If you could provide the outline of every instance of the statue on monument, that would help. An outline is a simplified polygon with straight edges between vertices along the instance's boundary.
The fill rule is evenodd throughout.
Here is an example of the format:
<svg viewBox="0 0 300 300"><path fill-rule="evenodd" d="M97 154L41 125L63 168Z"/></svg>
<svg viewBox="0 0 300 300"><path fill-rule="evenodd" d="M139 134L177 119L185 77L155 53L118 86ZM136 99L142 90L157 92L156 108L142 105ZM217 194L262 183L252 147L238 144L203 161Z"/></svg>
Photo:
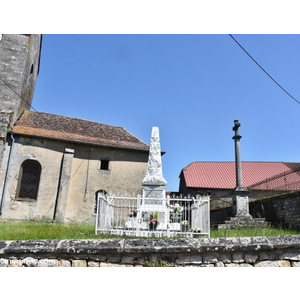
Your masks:
<svg viewBox="0 0 300 300"><path fill-rule="evenodd" d="M145 185L149 184L150 185L166 185L167 183L162 174L161 152L160 145L159 132L159 128L157 127L153 127L152 130L150 149L148 161L147 174L142 183Z"/></svg>

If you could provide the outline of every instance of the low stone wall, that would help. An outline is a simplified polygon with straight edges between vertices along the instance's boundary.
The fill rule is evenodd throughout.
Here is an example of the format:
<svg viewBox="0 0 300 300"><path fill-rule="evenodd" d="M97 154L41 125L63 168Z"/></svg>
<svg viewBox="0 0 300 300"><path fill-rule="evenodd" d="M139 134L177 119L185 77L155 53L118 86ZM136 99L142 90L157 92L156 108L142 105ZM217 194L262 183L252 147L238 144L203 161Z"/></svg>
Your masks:
<svg viewBox="0 0 300 300"><path fill-rule="evenodd" d="M264 199L257 200L253 202L250 202L249 207L250 212L254 217L259 216L265 217L267 221L274 223L278 223L291 228L300 228L300 192L295 192L289 194L272 197Z"/></svg>
<svg viewBox="0 0 300 300"><path fill-rule="evenodd" d="M153 239L103 240L40 240L18 241L0 241L0 267L139 267L146 266L149 261L153 263L161 261L166 262L171 266L222 267L300 267L300 235L264 237L224 238L182 239Z"/></svg>
<svg viewBox="0 0 300 300"><path fill-rule="evenodd" d="M291 228L300 228L300 191L292 193L257 200L249 202L249 213L255 218L259 217L265 218L267 222L269 222L274 225L277 224L285 226ZM232 206L224 208L216 209L210 211L210 219L212 224L221 223L233 216L232 211Z"/></svg>

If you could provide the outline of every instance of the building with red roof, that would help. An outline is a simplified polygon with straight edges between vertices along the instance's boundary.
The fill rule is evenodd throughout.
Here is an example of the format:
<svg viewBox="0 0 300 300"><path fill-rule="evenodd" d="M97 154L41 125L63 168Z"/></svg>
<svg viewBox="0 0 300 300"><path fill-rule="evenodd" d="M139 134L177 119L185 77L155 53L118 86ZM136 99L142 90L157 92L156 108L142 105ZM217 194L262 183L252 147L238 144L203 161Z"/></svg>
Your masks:
<svg viewBox="0 0 300 300"><path fill-rule="evenodd" d="M220 199L216 205L211 205L212 208L217 207L222 207L231 201L231 195L236 186L235 162L193 162L181 170L180 176L179 193L195 195L196 194L207 194L211 195L211 200L213 204L214 199ZM242 172L243 186L247 188L251 191L274 190L300 190L300 163L278 162L254 162L244 161L242 164ZM255 198L255 194L251 193L249 199L250 201ZM222 199L224 203L222 204Z"/></svg>

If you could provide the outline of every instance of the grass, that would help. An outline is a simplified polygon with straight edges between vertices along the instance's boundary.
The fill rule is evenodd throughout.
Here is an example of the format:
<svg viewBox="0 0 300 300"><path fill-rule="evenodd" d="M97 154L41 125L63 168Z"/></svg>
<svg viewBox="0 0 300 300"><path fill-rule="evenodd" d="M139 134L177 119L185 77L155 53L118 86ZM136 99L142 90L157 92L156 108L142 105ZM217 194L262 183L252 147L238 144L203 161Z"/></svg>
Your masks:
<svg viewBox="0 0 300 300"><path fill-rule="evenodd" d="M265 228L252 228L228 229L224 229L220 230L211 228L211 238L216 237L214 238L223 237L243 237L264 236L269 236L290 235L298 235L300 234L300 230L294 229L289 229L281 227L269 227Z"/></svg>
<svg viewBox="0 0 300 300"><path fill-rule="evenodd" d="M0 222L0 240L22 240L45 239L95 239L106 238L103 236L95 235L95 226L91 225L69 224L64 224L41 222L14 222L6 221L4 222Z"/></svg>
<svg viewBox="0 0 300 300"><path fill-rule="evenodd" d="M0 224L0 240L23 240L46 239L113 239L121 238L120 237L107 234L95 235L95 225L65 224L38 222L20 222L2 221ZM211 237L239 237L262 236L289 235L300 234L300 230L268 227L269 228L254 228L232 229L233 230L225 229L223 230L211 229ZM132 236L127 238L133 238Z"/></svg>

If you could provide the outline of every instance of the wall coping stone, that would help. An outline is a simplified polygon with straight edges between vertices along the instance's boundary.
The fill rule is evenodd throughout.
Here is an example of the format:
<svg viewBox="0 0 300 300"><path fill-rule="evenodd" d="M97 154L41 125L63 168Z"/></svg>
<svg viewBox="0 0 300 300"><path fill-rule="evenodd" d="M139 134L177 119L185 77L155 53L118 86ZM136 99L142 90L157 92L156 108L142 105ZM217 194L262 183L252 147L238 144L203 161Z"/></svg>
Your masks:
<svg viewBox="0 0 300 300"><path fill-rule="evenodd" d="M252 237L230 238L211 238L189 239L137 239L105 240L30 240L8 241L0 241L0 257L26 257L30 256L43 258L60 257L62 258L67 257L89 258L99 255L109 255L113 256L116 254L123 255L138 254L142 255L153 254L166 254L171 253L196 254L210 252L210 253L242 251L250 251L254 253L257 251L266 250L295 248L300 249L300 235L290 235L288 236Z"/></svg>

